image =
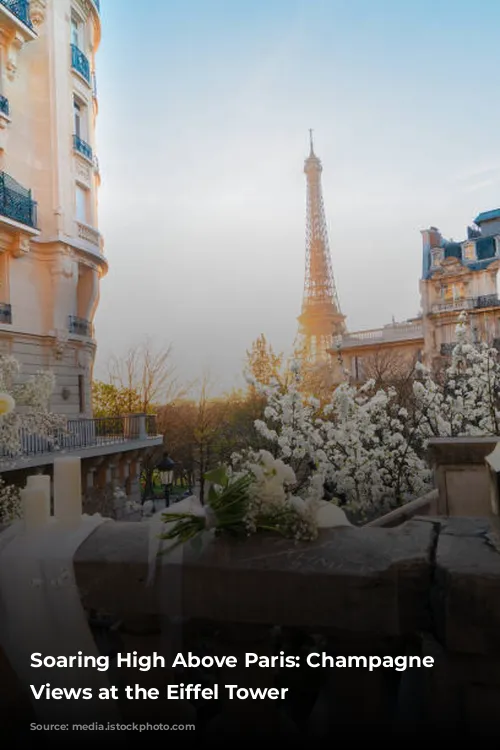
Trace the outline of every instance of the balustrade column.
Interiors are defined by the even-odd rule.
[[[146,414],[128,414],[124,416],[124,437],[127,439],[140,439],[142,440],[147,439],[148,435],[147,435]]]

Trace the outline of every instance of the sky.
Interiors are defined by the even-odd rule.
[[[245,352],[262,332],[277,351],[289,352],[296,334],[304,282],[306,185],[303,168],[308,152],[308,128],[314,128],[315,151],[323,163],[323,191],[334,273],[341,306],[350,330],[366,329],[415,316],[420,309],[421,230],[434,224],[448,239],[464,239],[466,228],[480,211],[500,207],[500,100],[498,93],[500,2],[494,0],[181,0],[102,0],[102,42],[96,57],[99,110],[96,138],[102,177],[99,199],[99,226],[104,238],[110,273],[101,282],[101,298],[95,321],[98,349],[95,377],[106,378],[109,358],[148,338],[157,349],[170,345],[179,380],[191,381],[209,372],[214,394],[241,386]]]

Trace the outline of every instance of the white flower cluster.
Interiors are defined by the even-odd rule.
[[[19,488],[13,485],[7,485],[0,474],[0,525],[5,525],[22,517],[22,511]]]
[[[255,481],[250,485],[249,500],[245,518],[245,522],[249,535],[260,529],[276,530],[289,538],[308,540],[316,538],[318,531],[316,519],[317,505],[317,496],[313,491],[309,492],[304,499],[292,493],[293,488],[298,484],[293,469],[282,460],[274,458],[271,453],[265,450],[250,452],[243,455],[233,455],[233,467],[237,467],[237,472],[233,475],[233,479],[244,473],[253,475]]]
[[[123,509],[129,514],[140,512],[142,515],[143,508],[140,503],[129,498],[123,488],[117,485],[115,485],[113,489],[113,498],[115,503],[119,504],[123,502]]]
[[[495,435],[500,434],[500,366],[497,350],[490,348],[486,343],[471,343],[468,321],[466,313],[461,313],[456,330],[457,343],[453,351],[451,365],[445,372],[443,382],[435,379],[427,369],[420,365],[418,369],[418,378],[414,385],[414,391],[418,408],[419,428],[423,441],[433,436],[444,437]]]
[[[254,423],[258,432],[277,457],[295,472],[296,480],[295,493],[300,495],[304,487],[315,487],[316,496],[322,497],[323,487],[330,486],[337,498],[334,502],[361,516],[387,511],[427,492],[432,486],[431,472],[424,457],[428,437],[500,434],[500,368],[497,351],[484,344],[471,343],[466,315],[462,314],[457,325],[457,344],[453,352],[451,365],[441,376],[433,375],[420,364],[416,368],[411,406],[402,407],[393,388],[377,389],[372,381],[359,388],[345,383],[334,389],[328,404],[323,404],[300,393],[297,376],[285,392],[274,385],[257,387],[267,402],[263,420]],[[283,498],[284,482],[280,489],[276,476],[259,489],[263,497]]]
[[[49,411],[49,400],[55,384],[55,378],[51,372],[38,372],[22,384],[17,381],[20,371],[20,363],[12,356],[0,356],[0,456],[15,457],[23,452],[23,440],[30,436],[37,436],[53,442],[58,431],[64,431],[66,423],[65,418],[54,414]]]

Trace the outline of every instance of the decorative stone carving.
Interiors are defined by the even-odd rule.
[[[91,12],[91,4],[86,0],[75,0],[75,5],[80,14],[82,15],[86,22]]]
[[[18,56],[24,44],[24,38],[17,32],[12,39],[8,47],[8,52],[6,65],[7,75],[10,81],[14,80],[17,69],[18,60]]]
[[[76,159],[76,171],[78,178],[82,179],[86,184],[89,184],[91,180],[91,171],[89,166],[85,163],[83,163],[80,159]]]
[[[30,236],[20,233],[15,236],[15,237],[11,247],[11,252],[14,257],[21,257],[28,254],[30,250]]]
[[[79,367],[83,370],[87,371],[90,367],[92,363],[93,358],[92,354],[89,350],[85,349],[79,349],[77,356],[77,362]]]
[[[0,253],[6,252],[10,250],[12,242],[12,234],[6,231],[0,231]]]
[[[73,249],[70,245],[64,245],[62,250],[62,254],[67,257],[73,259],[75,259],[76,255]]]
[[[59,330],[56,332],[56,336],[54,344],[54,352],[56,360],[61,360],[64,354],[67,345],[68,339],[68,332],[63,330]]]
[[[14,234],[11,232],[4,230],[0,232],[0,253],[5,252],[11,252],[13,257],[21,257],[27,255],[31,249],[29,235],[19,232]]]
[[[43,23],[45,19],[46,12],[47,0],[31,0],[30,5],[30,17],[32,22],[35,27],[40,27]]]
[[[78,230],[78,234],[79,238],[90,243],[98,248],[100,245],[100,235],[98,231],[84,224],[77,222]]]
[[[89,260],[85,258],[82,257],[78,259],[79,265],[88,268],[97,273],[99,272],[99,268],[98,265]]]
[[[69,253],[59,254],[57,261],[52,267],[51,272],[53,276],[61,276],[67,279],[72,278],[75,274],[75,262],[72,256]]]

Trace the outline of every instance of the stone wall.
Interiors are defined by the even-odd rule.
[[[248,738],[275,733],[303,747],[305,742],[326,741],[348,731],[349,740],[390,736],[478,740],[500,740],[500,723],[497,718],[500,701],[500,527],[497,519],[440,518],[430,517],[413,519],[395,528],[354,527],[324,531],[315,543],[295,543],[271,536],[254,537],[242,542],[218,539],[199,552],[187,547],[183,566],[166,557],[159,557],[154,584],[147,586],[149,529],[146,523],[107,523],[97,529],[79,549],[74,564],[82,602],[89,613],[98,645],[103,653],[132,652],[148,656],[156,651],[171,659],[176,652],[237,657],[249,651],[264,655],[305,655],[312,650],[334,656],[433,656],[434,667],[416,669],[312,668],[165,670],[113,670],[113,684],[137,684],[162,690],[171,683],[234,684],[245,687],[288,687],[288,701],[130,701],[121,706],[127,721],[194,723],[204,736]]]
[[[432,655],[436,662],[434,668],[405,670],[325,669],[230,670],[225,674],[181,675],[161,670],[136,674],[139,685],[163,687],[170,681],[214,681],[250,686],[271,684],[289,686],[291,697],[284,713],[276,707],[253,701],[252,711],[241,717],[234,703],[200,706],[183,704],[182,711],[206,731],[251,733],[258,725],[304,732],[304,738],[329,737],[340,724],[348,726],[351,734],[371,726],[387,732],[453,732],[466,738],[500,738],[500,722],[496,722],[500,699],[500,530],[495,519],[447,519],[427,517],[412,520],[396,528],[352,528],[324,531],[318,541],[307,545],[270,537],[251,538],[244,543],[218,540],[197,557],[190,555],[182,568],[181,594],[172,598],[172,584],[181,567],[167,562],[160,566],[154,587],[146,587],[148,532],[146,524],[105,524],[78,551],[75,570],[85,607],[110,613],[120,620],[117,649],[147,655],[162,649],[162,637],[168,636],[172,651],[234,655],[250,650],[260,654],[285,653],[298,654],[313,649],[335,655]],[[157,701],[149,704],[150,719],[179,721],[180,706]],[[179,613],[180,596],[183,627],[172,625]]]

